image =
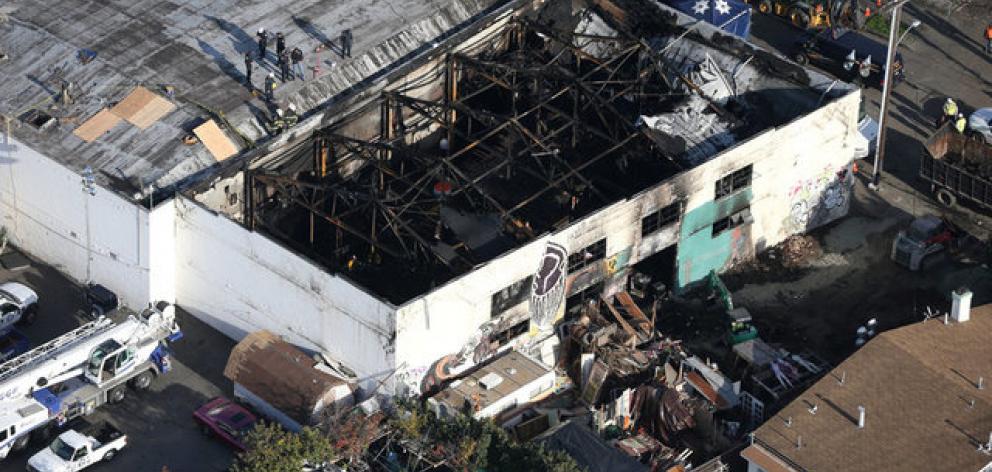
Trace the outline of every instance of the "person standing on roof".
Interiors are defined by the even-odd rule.
[[[278,56],[278,63],[281,73],[281,81],[285,82],[290,79],[290,73],[289,57],[286,51],[282,51]]]
[[[274,72],[270,72],[267,76],[264,83],[264,90],[266,101],[270,103],[274,100],[274,91],[276,87],[276,80]]]
[[[244,55],[245,67],[245,83],[246,87],[250,89],[253,87],[252,80],[253,58],[251,52],[247,51]]]
[[[959,113],[956,118],[954,125],[959,134],[964,134],[966,129],[967,121],[963,114]]]
[[[986,48],[985,49],[986,54],[992,54],[992,23],[989,23],[986,28],[985,31]]]
[[[295,81],[295,76],[299,76],[300,80],[305,80],[305,73],[303,65],[303,54],[302,50],[298,47],[294,47],[290,53],[290,58],[292,62],[294,79]]]
[[[277,32],[276,37],[276,52],[277,56],[282,54],[286,49],[285,37],[282,32]]]
[[[958,114],[958,106],[952,98],[947,98],[944,104],[942,109],[943,113],[941,117],[938,121],[937,128],[941,127],[944,123],[949,122],[953,122]]]
[[[257,37],[259,54],[258,58],[260,63],[263,63],[265,58],[266,53],[267,41],[268,40],[267,33],[264,28],[259,28],[257,33]]]
[[[353,39],[352,33],[350,29],[346,29],[340,34],[340,39],[342,51],[341,52],[341,56],[351,58],[351,50]]]

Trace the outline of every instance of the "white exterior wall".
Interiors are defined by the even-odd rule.
[[[298,432],[302,430],[302,426],[297,422],[281,411],[274,407],[263,399],[235,381],[234,386],[234,397],[239,400],[252,406],[260,412],[264,416],[271,420],[276,422],[284,427],[289,431]]]
[[[176,293],[175,289],[176,279],[175,257],[176,231],[175,219],[176,199],[170,199],[150,211],[148,216],[149,226],[149,247],[152,248],[149,255],[150,264],[149,291],[150,301],[166,301],[174,304]]]
[[[0,220],[7,229],[12,243],[29,254],[49,264],[78,281],[85,281],[87,261],[87,203],[89,208],[90,247],[92,251],[91,280],[106,286],[115,292],[124,304],[137,308],[145,306],[149,299],[149,242],[148,211],[99,186],[92,197],[83,191],[80,175],[32,149],[7,134],[0,138]]]
[[[414,390],[433,362],[446,355],[456,353],[470,340],[480,325],[491,319],[491,294],[536,272],[547,241],[553,241],[574,252],[606,236],[607,242],[606,258],[632,247],[629,264],[645,258],[674,243],[680,238],[678,225],[666,228],[641,240],[640,218],[681,198],[686,199],[685,216],[699,208],[713,206],[715,180],[753,163],[751,210],[755,221],[751,226],[746,251],[750,253],[777,244],[790,235],[802,232],[805,228],[790,227],[789,222],[797,196],[791,193],[796,186],[808,186],[811,194],[802,194],[802,198],[818,198],[823,191],[821,177],[851,164],[857,133],[857,115],[860,93],[852,93],[780,128],[770,130],[736,146],[723,154],[630,199],[604,208],[554,235],[546,235],[508,253],[400,307],[396,315],[396,360],[406,364],[397,377]],[[731,254],[732,248],[722,247],[721,251]],[[606,292],[619,288],[606,286]]]
[[[307,350],[324,351],[356,372],[364,389],[374,387],[378,378],[392,370],[393,307],[367,294],[345,279],[327,273],[319,266],[272,241],[263,235],[249,231],[225,217],[210,211],[180,195],[176,200],[175,237],[176,303],[201,320],[236,340],[242,339],[248,332],[266,329],[283,336],[288,341]]]

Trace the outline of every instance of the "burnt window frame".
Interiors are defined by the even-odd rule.
[[[604,237],[596,242],[568,255],[568,273],[571,274],[583,269],[596,262],[605,259],[606,255],[606,238]],[[592,255],[589,257],[584,257],[587,252]]]
[[[658,209],[645,216],[641,220],[641,236],[644,237],[654,233],[664,228],[680,221],[683,211],[684,200],[676,200],[676,201],[664,207]]]
[[[753,217],[750,211],[750,206],[746,206],[723,218],[718,219],[712,223],[712,230],[711,237],[715,237],[723,233],[734,229],[745,224],[749,224],[753,222]]]
[[[533,279],[534,275],[529,275],[512,283],[500,290],[491,294],[491,318],[496,317],[500,315],[513,307],[518,305],[529,299],[530,290],[533,284]],[[516,287],[519,291],[516,297],[511,297],[501,301],[502,308],[497,307],[497,296],[503,293],[512,287]],[[507,300],[511,300],[514,298],[519,298],[515,303],[508,304]],[[525,291],[527,295],[523,295]]]
[[[724,176],[715,182],[715,201],[731,195],[737,192],[751,186],[753,179],[753,163]]]
[[[511,341],[524,334],[529,330],[530,322],[530,318],[524,318],[516,323],[499,331],[492,334],[490,338],[490,342],[495,342],[500,349]]]

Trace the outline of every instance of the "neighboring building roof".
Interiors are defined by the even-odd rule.
[[[463,378],[456,381],[433,397],[432,400],[442,403],[454,412],[461,412],[466,405],[470,405],[478,411],[484,410],[501,399],[510,395],[548,373],[551,369],[517,351],[511,351]]]
[[[233,348],[224,371],[224,376],[247,389],[274,407],[302,424],[308,424],[319,402],[334,388],[347,382],[316,369],[317,362],[298,349],[271,332],[263,330],[249,334]]]
[[[90,164],[101,184],[133,199],[151,186],[165,188],[214,165],[217,161],[202,144],[185,145],[180,140],[213,113],[222,113],[238,133],[228,129],[227,136],[242,150],[247,142],[267,136],[258,119],[266,114],[243,86],[244,51],[257,51],[255,32],[262,26],[270,33],[269,56],[273,55],[275,32],[284,32],[288,47],[301,46],[308,66],[317,44],[336,41],[345,28],[353,29],[356,57],[332,69],[327,60],[341,61],[337,55],[321,52],[323,74],[315,80],[288,82],[277,90],[277,100],[293,102],[301,112],[313,110],[341,92],[376,75],[501,0],[451,0],[437,3],[414,0],[300,0],[289,3],[233,0],[143,1],[112,3],[73,0],[53,2],[23,1],[5,3],[1,9],[11,20],[0,28],[0,45],[9,58],[0,64],[0,114],[13,117],[12,135],[21,142],[78,172]],[[113,120],[95,127],[96,140],[86,143],[72,131],[102,110],[122,100],[139,84],[162,96],[164,85],[174,86],[176,96],[168,101],[178,107],[143,129],[123,121],[113,126]],[[51,109],[63,79],[74,83],[76,103]],[[37,129],[20,118],[36,109],[58,119],[43,129]],[[265,68],[255,66],[253,77],[256,87],[273,67],[273,57]],[[84,64],[78,58],[91,52],[96,56]]]
[[[572,457],[581,468],[590,472],[643,472],[650,469],[616,448],[610,446],[589,429],[572,420],[559,425],[542,434],[537,440],[541,444],[548,449],[562,451]]]
[[[986,444],[992,431],[992,387],[977,388],[979,377],[987,386],[992,377],[992,304],[972,309],[970,322],[945,324],[935,319],[881,333],[754,432],[754,445],[741,454],[760,465],[777,463],[778,467],[761,466],[772,472],[779,470],[904,472],[937,470],[978,471],[992,462],[992,455],[977,451],[979,444]],[[865,428],[857,428],[859,404],[866,409]],[[816,414],[809,411],[815,404]]]

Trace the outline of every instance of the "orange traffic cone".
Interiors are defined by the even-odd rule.
[[[871,12],[870,7],[866,7],[864,16],[866,17],[866,18],[871,16]]]
[[[882,0],[876,0],[876,7],[881,8],[882,4]]]

